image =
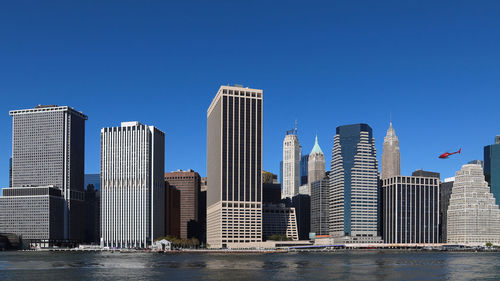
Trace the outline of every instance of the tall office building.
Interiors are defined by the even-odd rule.
[[[317,181],[311,183],[311,199],[310,228],[310,232],[314,233],[317,235],[329,235],[329,182],[328,178],[324,178],[324,179]]]
[[[207,111],[207,175],[208,179],[207,202],[207,244],[212,248],[234,248],[251,247],[262,241],[262,169],[263,91],[237,86],[221,86]]]
[[[287,131],[283,143],[283,169],[282,198],[290,198],[299,193],[300,179],[300,171],[301,149],[297,135],[297,128]]]
[[[490,188],[495,198],[500,198],[500,136],[495,136],[495,144],[489,145],[484,147],[484,174]]]
[[[381,179],[389,178],[401,175],[400,153],[399,146],[399,141],[391,122],[390,126],[384,139],[383,147],[382,160]]]
[[[86,185],[85,194],[84,210],[85,216],[84,236],[83,241],[86,243],[91,244],[100,242],[100,191],[92,184]]]
[[[122,122],[120,127],[110,127],[101,129],[101,192],[102,196],[101,225],[101,238],[104,246],[122,248],[145,248],[152,244],[155,239],[165,235],[165,190],[164,171],[165,149],[165,134],[155,127],[144,125],[138,122]]]
[[[311,194],[310,187],[311,189],[311,183],[324,179],[325,175],[325,158],[323,153],[319,145],[317,135],[315,138],[315,143],[311,152],[309,155],[308,166],[308,174],[309,184],[308,186],[309,190],[309,194]]]
[[[295,209],[296,221],[298,233],[299,240],[307,240],[309,237],[310,229],[311,207],[310,195],[304,194],[298,194],[292,197],[290,206]]]
[[[180,238],[184,238],[200,237],[200,232],[198,222],[198,208],[201,178],[199,174],[192,170],[185,171],[179,170],[174,172],[165,173],[165,180],[173,187],[180,191]]]
[[[26,187],[51,186],[61,189],[61,195],[65,202],[63,210],[63,240],[72,241],[81,241],[83,237],[84,213],[84,157],[85,125],[86,115],[67,106],[59,106],[53,105],[45,106],[39,105],[32,109],[14,110],[9,112],[13,119],[12,132],[12,164],[11,187],[21,188]],[[16,209],[24,206],[18,206],[10,211],[14,216],[18,214]],[[45,189],[44,194],[49,194],[51,189]],[[33,195],[39,191],[27,192]]]
[[[181,210],[180,201],[181,203],[180,191],[174,187],[170,185],[168,181],[165,181],[165,236],[181,237],[180,230],[180,214]]]
[[[364,124],[356,124],[337,127],[332,152],[331,171],[329,175],[330,179],[330,197],[329,228],[330,234],[336,241],[361,243],[366,242],[381,242],[379,234],[379,184],[378,163],[376,155],[375,143],[370,125]]]
[[[474,164],[467,164],[462,166],[461,170],[456,172],[454,183],[447,213],[447,243],[482,244],[489,242],[496,244],[500,244],[500,210],[493,195],[488,188],[488,184],[484,179],[483,171],[480,165]]]
[[[439,177],[409,176],[396,176],[383,179],[382,193],[383,199],[383,237],[385,243],[440,243],[439,230],[439,190],[440,182]]]

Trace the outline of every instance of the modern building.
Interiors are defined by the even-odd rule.
[[[263,232],[264,240],[273,235],[286,235],[286,237],[295,241],[299,240],[297,224],[295,208],[285,206],[285,204],[269,204],[265,203],[263,209]]]
[[[81,241],[83,237],[84,213],[84,169],[85,125],[86,115],[68,106],[40,105],[32,109],[13,110],[8,113],[13,117],[12,130],[12,166],[11,187],[34,187],[39,186],[43,187],[50,186],[61,189],[62,195],[65,201],[65,205],[63,209],[63,241]],[[10,209],[13,216],[21,213],[15,209]],[[12,232],[24,236],[22,232]]]
[[[310,223],[310,232],[314,233],[317,235],[329,235],[329,182],[328,178],[324,178],[323,180],[317,181],[311,183],[311,195],[310,202],[311,206]]]
[[[200,234],[198,223],[198,204],[201,180],[200,175],[191,169],[186,171],[179,170],[174,172],[165,173],[165,179],[170,185],[180,191],[180,238],[190,238],[194,237],[199,238]]]
[[[239,86],[221,86],[207,111],[207,175],[208,179],[207,202],[207,243],[210,248],[238,248],[253,247],[262,241],[262,168],[263,94],[262,90],[246,88]]]
[[[311,205],[310,196],[305,194],[298,194],[293,197],[292,196],[291,205],[295,210],[297,228],[299,240],[305,240],[309,239],[310,226],[311,210]]]
[[[401,175],[400,151],[399,146],[399,141],[391,122],[390,126],[384,139],[383,147],[382,160],[381,179],[390,178]]]
[[[472,164],[467,164],[462,166],[461,170],[456,172],[454,183],[447,213],[447,242],[459,244],[476,244],[483,245],[489,242],[495,244],[500,244],[500,210],[495,201],[494,196],[488,187],[488,183],[485,181],[483,171],[480,165]]]
[[[396,176],[383,179],[382,193],[383,199],[383,238],[385,243],[440,243],[439,230],[439,190],[440,182],[439,177],[405,176]]]
[[[153,244],[154,239],[164,236],[165,228],[165,188],[164,173],[165,151],[165,134],[156,127],[142,124],[138,122],[122,122],[120,127],[110,127],[101,129],[101,198],[102,202],[101,215],[101,237],[103,246],[121,248],[146,248]]]
[[[287,131],[283,143],[283,169],[282,198],[290,198],[299,193],[300,179],[300,169],[301,153],[301,149],[297,135],[297,128]]]
[[[180,216],[181,210],[181,192],[176,188],[170,185],[168,181],[165,181],[165,235],[171,236],[179,238],[181,236],[180,232],[181,232]]]
[[[375,142],[370,125],[365,124],[355,124],[337,127],[332,152],[331,170],[330,175],[329,232],[334,241],[341,243],[353,242],[358,243],[371,243],[382,242],[379,233],[379,182],[378,163],[376,155]]]
[[[440,184],[440,194],[439,198],[440,202],[439,207],[440,205],[440,216],[439,220],[440,224],[439,231],[440,243],[447,243],[447,212],[453,187],[454,179],[447,178],[445,181]]]
[[[317,135],[315,138],[315,143],[309,155],[308,168],[308,175],[309,183],[315,182],[324,179],[325,175],[325,158],[323,153],[319,145]],[[309,190],[308,194],[311,194],[310,188],[310,184],[307,185]]]
[[[2,191],[2,197],[0,197],[0,233],[13,233],[18,235],[31,246],[36,246],[45,247],[57,245],[66,241],[64,230],[64,209],[66,205],[66,201],[60,188],[53,186],[36,186],[30,187],[27,186],[23,187],[16,187],[4,188]]]
[[[92,184],[88,184],[86,188],[84,195],[85,195],[84,207],[85,221],[83,242],[90,244],[98,244],[100,241],[100,191]]]
[[[309,155],[301,155],[300,166],[300,185],[307,185],[309,181],[308,180],[308,165]],[[301,154],[302,152],[302,146],[301,148]]]
[[[484,172],[485,178],[495,198],[500,198],[500,136],[495,136],[495,144],[489,145],[484,147]]]

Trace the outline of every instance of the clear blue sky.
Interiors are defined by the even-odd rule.
[[[372,126],[380,158],[390,113],[400,142],[403,174],[421,168],[441,172],[443,177],[451,176],[466,161],[483,158],[483,146],[492,143],[495,135],[500,133],[500,2],[496,1],[305,1],[180,1],[176,4],[171,1],[1,1],[0,9],[0,125],[4,133],[0,138],[0,186],[8,186],[8,163],[11,152],[11,109],[30,108],[38,104],[69,105],[89,115],[86,130],[86,173],[99,172],[100,128],[118,125],[122,121],[135,120],[156,126],[166,132],[166,171],[191,168],[206,176],[206,111],[220,84],[235,83],[264,90],[264,169],[278,173],[284,134],[298,120],[300,141],[307,153],[311,150],[316,132],[329,163],[336,125],[364,122]],[[460,148],[463,154],[448,160],[437,160],[439,153]]]

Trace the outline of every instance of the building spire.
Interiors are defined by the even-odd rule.
[[[319,145],[318,140],[317,134],[316,133],[315,139],[315,143],[312,150],[310,154],[323,154],[323,153]]]

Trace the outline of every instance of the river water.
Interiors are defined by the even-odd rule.
[[[195,254],[185,253],[165,254],[143,253],[120,253],[48,252],[0,252],[0,280],[201,280],[411,280],[500,280],[500,253],[431,252],[418,252],[384,251],[373,250],[369,251],[344,251],[332,253],[290,253],[268,254]]]

